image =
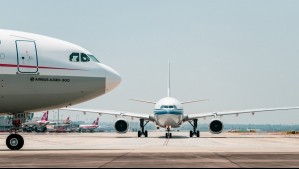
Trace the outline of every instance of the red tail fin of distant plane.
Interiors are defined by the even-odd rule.
[[[99,118],[97,118],[96,122],[95,120],[95,125],[98,125],[99,123]]]
[[[68,118],[63,122],[66,124],[70,124],[71,122],[70,117],[66,117]]]
[[[48,121],[48,111],[44,113],[41,119],[41,121]]]
[[[92,125],[98,125],[99,119],[98,117],[97,120],[94,121]]]

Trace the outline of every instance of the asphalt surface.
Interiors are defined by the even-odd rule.
[[[21,151],[14,151],[8,150],[5,144],[5,140],[8,134],[4,133],[0,133],[0,140],[3,140],[0,144],[0,164],[1,168],[7,167],[14,168],[19,168],[32,167],[36,168],[43,167],[70,167],[82,168],[86,167],[99,168],[160,168],[213,168],[217,167],[226,168],[254,167],[273,168],[291,168],[299,168],[299,135],[289,135],[278,133],[246,134],[230,133],[226,133],[218,135],[213,135],[209,133],[202,133],[202,138],[189,138],[187,133],[173,133],[174,138],[165,140],[163,132],[150,133],[150,138],[137,138],[135,133],[129,133],[122,135],[114,133],[76,133],[54,134],[22,134],[25,140],[25,145]]]

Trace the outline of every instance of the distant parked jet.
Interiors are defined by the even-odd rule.
[[[83,131],[87,131],[94,132],[95,129],[99,127],[99,118],[98,118],[90,125],[80,125],[79,128],[79,132]]]

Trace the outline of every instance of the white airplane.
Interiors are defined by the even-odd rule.
[[[273,111],[284,110],[299,109],[299,107],[270,108],[258,109],[241,110],[235,111],[213,112],[193,114],[185,114],[183,109],[183,105],[195,102],[204,101],[206,100],[198,100],[183,102],[181,102],[174,98],[170,94],[170,62],[169,67],[168,92],[168,97],[163,98],[157,102],[141,100],[132,100],[156,105],[154,111],[153,109],[153,114],[143,114],[123,111],[107,110],[87,109],[69,108],[65,108],[62,110],[82,111],[95,113],[115,115],[120,117],[115,123],[115,130],[119,133],[126,133],[129,128],[129,123],[123,117],[128,116],[126,117],[139,118],[140,120],[140,124],[141,130],[138,131],[138,137],[144,136],[148,138],[148,131],[145,131],[144,129],[148,122],[152,122],[161,128],[165,128],[167,132],[165,136],[168,138],[172,137],[171,129],[180,127],[183,123],[188,122],[193,126],[193,130],[189,132],[191,137],[195,136],[200,137],[200,131],[197,130],[198,124],[198,119],[210,117],[214,117],[211,121],[209,125],[209,129],[211,133],[216,134],[222,133],[224,127],[222,121],[218,118],[224,115],[237,115],[241,114],[250,113],[254,115],[254,113],[261,112]]]
[[[64,121],[63,120],[63,124],[71,124],[71,122],[70,117],[66,117],[68,118]]]
[[[45,125],[49,124],[48,117],[48,111],[47,111],[43,113],[43,115],[40,120],[30,121],[29,121],[23,124],[26,125]]]
[[[43,115],[40,120],[34,121],[29,121],[24,123],[22,129],[23,127],[23,131],[31,132],[32,130],[45,132],[47,129],[46,125],[47,126],[49,124],[53,124],[53,122],[48,121],[48,111],[45,111]]]
[[[98,118],[90,125],[79,125],[79,131],[83,131],[84,129],[84,131],[88,130],[88,131],[92,132],[97,128],[99,127],[99,118]]]
[[[8,114],[13,115],[13,125],[12,134],[7,137],[6,142],[8,148],[14,150],[18,150],[22,148],[24,144],[24,138],[16,133],[25,121],[26,114],[32,112],[36,112],[69,106],[89,100],[104,94],[112,90],[119,85],[121,78],[119,74],[111,68],[101,63],[92,53],[85,49],[72,43],[45,36],[17,31],[7,30],[0,29],[0,114]]]

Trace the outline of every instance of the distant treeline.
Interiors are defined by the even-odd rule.
[[[262,124],[224,124],[224,131],[231,130],[246,131],[250,129],[254,129],[258,131],[265,132],[274,132],[293,131],[299,131],[299,124],[297,125],[280,125]],[[187,131],[192,130],[192,126],[188,123],[186,123],[181,127],[174,130]],[[199,130],[204,132],[209,130],[209,124],[199,124],[198,130],[199,128]],[[137,122],[130,122],[130,129],[133,130],[138,130],[139,128],[139,123]],[[146,130],[157,130],[157,128],[153,123],[149,123],[146,127]],[[113,127],[114,125],[114,123],[105,123],[105,125]]]

